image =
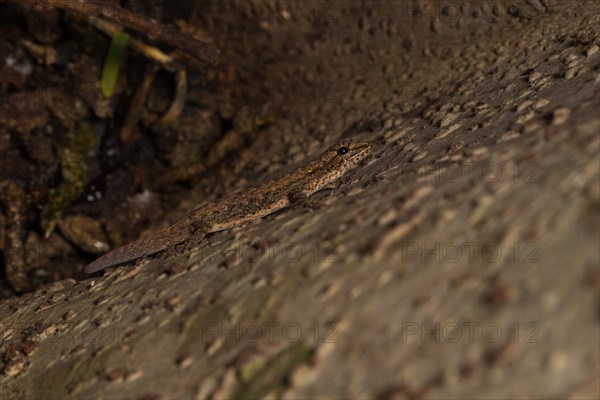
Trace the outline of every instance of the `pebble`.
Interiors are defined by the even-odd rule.
[[[447,126],[459,116],[459,114],[457,113],[447,113],[442,119],[440,123],[440,127],[442,127],[442,128]]]
[[[412,160],[414,163],[414,161],[418,161],[424,158],[428,155],[428,152],[425,150],[420,150],[419,153],[414,156]]]
[[[511,130],[502,135],[497,141],[497,143],[501,143],[507,141],[512,140],[519,137],[521,133]]]
[[[527,113],[518,117],[517,119],[517,123],[522,124],[528,121],[534,117],[535,116],[535,112],[533,111],[531,111]]]
[[[379,217],[378,218],[376,222],[377,226],[384,226],[395,220],[397,218],[398,214],[397,210],[394,208],[390,208],[389,210]]]
[[[177,366],[182,369],[186,369],[191,365],[193,361],[193,357],[189,354],[184,354],[177,359]]]
[[[135,370],[137,371],[133,371],[126,374],[125,381],[128,382],[132,382],[137,380],[143,376],[143,371],[139,370]]]
[[[520,112],[529,107],[533,104],[533,101],[529,100],[523,102],[517,106],[517,112]]]
[[[543,107],[550,103],[550,101],[544,98],[542,98],[538,100],[533,104],[534,109],[538,109]]]
[[[81,215],[74,215],[63,218],[58,225],[61,232],[67,239],[81,249],[89,253],[96,254],[102,254],[107,252],[110,248],[105,234],[99,221],[89,217]]]
[[[441,139],[445,137],[456,130],[460,127],[460,124],[456,124],[452,126],[444,130],[445,129],[440,130],[434,137],[434,139]]]
[[[569,358],[567,354],[563,351],[559,350],[553,350],[548,356],[546,363],[550,370],[554,372],[560,372],[564,370],[568,366],[569,362]]]
[[[556,126],[561,125],[566,122],[566,121],[569,117],[571,110],[565,107],[561,107],[556,109],[553,114],[552,125]]]

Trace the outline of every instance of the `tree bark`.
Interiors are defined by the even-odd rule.
[[[233,60],[250,74],[242,93],[252,97],[254,87],[271,88],[267,100],[284,115],[263,131],[247,151],[256,161],[282,155],[309,159],[342,134],[373,140],[375,157],[337,187],[314,195],[315,208],[291,208],[245,227],[212,235],[184,254],[158,257],[79,282],[64,281],[37,292],[0,303],[2,322],[2,398],[251,398],[271,396],[291,398],[333,397],[338,398],[597,398],[599,394],[599,200],[600,64],[598,11],[596,2],[485,2],[454,7],[452,2],[320,2],[282,3],[280,10],[269,1],[257,2],[253,15],[237,2],[191,14],[192,20],[209,28],[225,60]]]

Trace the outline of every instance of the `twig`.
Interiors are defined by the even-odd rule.
[[[216,47],[198,40],[189,35],[184,34],[172,28],[166,26],[148,17],[134,13],[122,8],[99,2],[94,0],[0,0],[0,2],[8,2],[20,5],[26,5],[57,8],[64,10],[68,10],[91,17],[102,18],[142,33],[152,40],[157,40],[181,50],[202,61],[213,65],[217,63],[219,51]]]
[[[154,47],[148,45],[138,40],[131,38],[129,44],[133,49],[147,57],[161,64],[163,68],[170,70],[174,70],[173,64],[174,62],[173,58]],[[90,17],[89,22],[99,30],[105,33],[111,37],[117,33],[123,31],[119,25],[100,19],[94,17]]]
[[[172,103],[167,111],[158,122],[157,125],[160,128],[164,128],[172,124],[179,116],[185,107],[187,90],[187,74],[184,69],[180,69],[175,73],[176,88],[174,97]]]
[[[133,130],[141,118],[145,102],[148,96],[150,89],[158,68],[156,65],[150,65],[141,84],[137,89],[131,101],[129,111],[126,116],[126,118],[120,133],[120,138],[123,143],[129,143],[133,138]]]

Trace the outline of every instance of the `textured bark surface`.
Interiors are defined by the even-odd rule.
[[[313,208],[293,207],[245,227],[212,235],[186,253],[148,259],[81,282],[64,281],[40,291],[0,303],[2,346],[1,398],[250,398],[273,396],[292,398],[334,397],[339,398],[597,398],[600,394],[599,320],[600,78],[598,2],[555,2],[543,1],[463,3],[437,2],[304,2],[287,12],[268,2],[257,3],[254,17],[228,10],[196,10],[191,19],[207,27],[227,59],[248,65],[249,94],[256,88],[273,88],[269,100],[282,116],[257,138],[246,154],[253,162],[311,159],[341,134],[374,140],[375,155],[368,165],[353,171],[340,187],[315,194]]]

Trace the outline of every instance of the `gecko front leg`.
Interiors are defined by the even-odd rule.
[[[307,194],[300,188],[293,190],[288,193],[288,199],[291,205],[298,205],[304,207],[310,208],[311,210],[315,210],[319,208],[319,204]]]

